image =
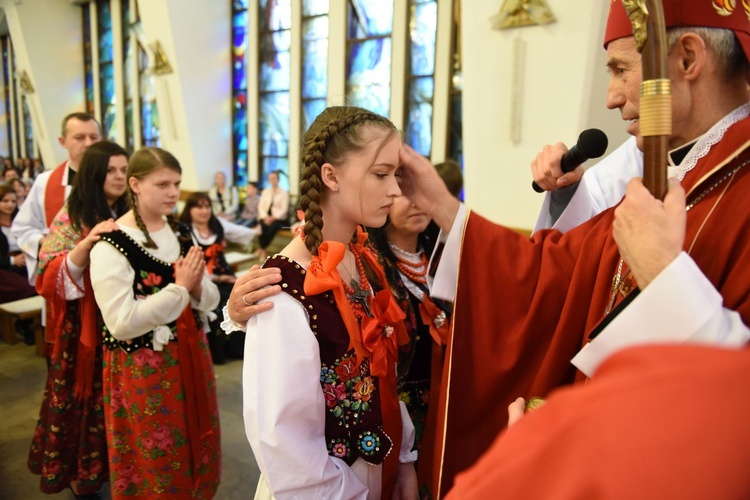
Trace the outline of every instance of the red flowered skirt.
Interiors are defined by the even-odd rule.
[[[73,390],[80,325],[78,301],[72,301],[67,304],[67,308],[60,337],[60,359],[50,362],[40,414],[33,438],[28,461],[29,468],[33,473],[41,475],[40,488],[43,493],[51,494],[60,492],[74,481],[78,481],[77,490],[80,494],[96,493],[109,478],[107,463],[107,452],[102,395],[102,346],[96,350],[92,396],[82,401],[73,396]]]
[[[205,336],[201,331],[200,349],[202,365],[196,368],[209,372],[205,389],[209,394],[212,433],[202,440],[197,479],[193,477],[192,455],[188,434],[185,399],[181,377],[177,342],[169,342],[160,353],[145,347],[129,354],[120,349],[104,349],[104,403],[110,467],[112,498],[154,498],[158,496],[173,498],[213,498],[219,484],[221,467],[219,419],[215,379]]]

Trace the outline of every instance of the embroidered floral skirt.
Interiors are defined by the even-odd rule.
[[[221,465],[219,420],[215,381],[205,336],[201,333],[201,366],[195,367],[210,373],[208,386],[204,388],[209,394],[212,433],[201,440],[201,450],[198,459],[198,478],[193,478],[192,455],[187,427],[185,398],[179,365],[178,342],[169,342],[160,353],[145,347],[129,354],[120,349],[104,351],[104,404],[106,419],[106,431],[109,450],[112,498],[213,498],[219,484]]]
[[[60,359],[50,365],[38,422],[32,441],[28,462],[29,469],[34,473],[41,475],[40,488],[43,493],[50,494],[57,493],[68,487],[71,482],[78,481],[77,490],[81,495],[98,492],[102,485],[109,480],[102,394],[102,347],[98,347],[96,353],[92,396],[84,400],[77,399],[72,393],[75,380],[76,360],[80,328],[77,302],[69,302],[60,337]]]

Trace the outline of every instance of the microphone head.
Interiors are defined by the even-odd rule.
[[[585,154],[586,158],[598,158],[604,154],[608,145],[608,139],[605,133],[599,129],[594,128],[583,131],[579,136],[577,144],[578,148]]]

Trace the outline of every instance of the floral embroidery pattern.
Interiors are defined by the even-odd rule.
[[[326,403],[329,410],[337,418],[344,417],[349,425],[355,425],[359,423],[364,413],[370,411],[371,407],[370,401],[375,391],[375,385],[367,369],[367,363],[362,363],[357,369],[356,355],[352,352],[351,354],[347,353],[332,366],[323,365],[321,371],[321,382]]]
[[[358,436],[358,441],[357,443],[361,454],[368,456],[374,455],[380,448],[381,441],[378,435],[370,431],[365,431]]]

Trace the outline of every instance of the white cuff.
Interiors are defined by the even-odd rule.
[[[229,317],[228,308],[226,304],[222,309],[223,320],[220,325],[221,329],[228,335],[236,331],[247,332],[247,324],[242,324],[237,322],[233,320]]]

